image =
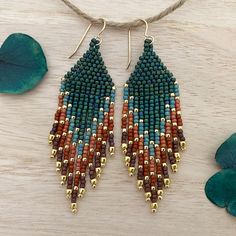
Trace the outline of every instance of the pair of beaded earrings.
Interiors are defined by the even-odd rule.
[[[62,79],[58,101],[58,105],[53,126],[49,136],[49,142],[52,146],[51,158],[56,158],[56,169],[61,175],[61,184],[67,186],[66,195],[71,201],[72,212],[77,212],[77,199],[84,196],[88,174],[92,187],[95,187],[107,160],[107,150],[114,156],[114,115],[115,87],[105,65],[99,49],[102,41],[101,35],[107,24],[103,19],[103,27],[96,38],[92,39],[88,50]],[[147,34],[148,26],[147,21],[142,20],[146,25],[144,45],[144,50],[133,72],[124,86],[122,118],[121,124],[122,131],[121,144],[125,157],[125,164],[128,168],[129,175],[133,176],[137,171],[137,187],[144,190],[146,201],[151,201],[151,208],[154,213],[158,207],[157,201],[162,199],[164,187],[169,187],[170,183],[168,165],[173,172],[177,172],[177,164],[180,160],[179,148],[185,149],[185,139],[183,134],[179,95],[179,87],[173,74],[167,69],[153,49],[154,38]],[[92,24],[90,24],[72,56],[75,54],[90,28]]]

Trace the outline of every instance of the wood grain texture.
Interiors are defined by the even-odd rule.
[[[127,59],[127,31],[108,28],[105,32],[101,51],[110,73],[117,87],[116,112],[115,120],[117,129],[115,130],[117,150],[114,159],[110,159],[96,190],[89,189],[84,199],[79,203],[79,215],[71,215],[64,193],[65,189],[60,187],[58,177],[55,172],[55,163],[49,159],[49,148],[47,144],[47,136],[53,121],[53,115],[56,108],[59,79],[73,64],[75,60],[68,60],[67,56],[72,52],[88,23],[76,15],[58,0],[47,1],[17,0],[6,1],[0,0],[0,39],[2,43],[10,33],[19,32],[30,34],[41,43],[48,60],[49,72],[46,77],[36,89],[22,96],[0,95],[0,225],[0,235],[15,236],[95,235],[114,236],[136,235],[181,236],[233,236],[236,231],[236,220],[223,210],[216,207],[207,200],[204,193],[204,186],[207,179],[218,170],[214,157],[215,150],[231,133],[235,132],[236,108],[236,0],[215,1],[211,0],[189,0],[182,8],[160,21],[150,25],[150,33],[156,37],[155,47],[162,59],[178,79],[181,88],[184,128],[188,143],[188,149],[184,154],[178,173],[173,176],[172,186],[166,193],[164,199],[160,204],[159,212],[155,215],[151,214],[142,194],[136,190],[134,179],[128,177],[122,161],[122,154],[119,148],[120,136],[120,113],[122,101],[122,85],[127,79],[130,72],[125,70]],[[117,1],[95,0],[73,0],[84,10],[94,15],[120,21],[150,16],[155,14],[173,1],[149,0]],[[132,46],[133,54],[132,69],[142,49],[144,28],[140,27],[133,32]],[[76,57],[79,57],[87,47],[89,40],[99,31],[99,27],[93,27]]]

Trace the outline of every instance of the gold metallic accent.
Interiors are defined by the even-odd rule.
[[[162,200],[163,196],[163,190],[158,190],[157,192],[158,196],[158,200]]]
[[[158,208],[158,206],[157,202],[153,202],[155,203],[151,203],[151,210],[154,214],[157,210]]]
[[[185,141],[181,141],[180,144],[181,151],[182,150],[186,150],[186,142]]]
[[[109,149],[111,157],[112,156],[114,155],[115,148],[114,147],[110,147]]]
[[[150,45],[151,44],[155,43],[154,42],[154,37],[150,35],[148,35],[148,22],[144,19],[140,19],[141,22],[142,20],[145,24],[145,34],[144,32],[145,39],[150,39],[151,41]]]
[[[71,189],[67,189],[66,192],[66,197],[69,199],[71,197],[72,191]]]
[[[149,176],[145,176],[145,178],[144,176],[145,180],[149,180]]]
[[[76,48],[73,53],[69,56],[69,59],[71,59],[76,53],[80,47],[88,33],[92,25],[92,23],[90,23],[82,37]]]
[[[132,60],[131,53],[131,28],[129,28],[128,31],[128,61],[126,69],[127,71],[129,68]]]
[[[135,167],[129,167],[129,176],[133,176],[135,172]]]
[[[144,189],[143,188],[143,180],[138,180],[137,183],[137,188],[140,190]]]
[[[71,206],[72,213],[77,213],[78,208],[77,210],[77,204],[76,203],[72,203]]]
[[[103,18],[99,19],[103,21],[103,26],[100,32],[99,32],[97,37],[95,38],[98,40],[99,40],[98,46],[99,45],[102,43],[102,39],[101,36],[104,31],[106,27],[106,20]]]
[[[164,167],[168,165],[164,162],[165,163],[162,163],[163,168]]]
[[[167,188],[171,187],[170,186],[170,179],[168,178],[164,178],[164,186]]]
[[[101,157],[101,167],[105,167],[106,163],[106,157]]]
[[[80,188],[79,190],[78,197],[81,198],[84,196],[85,192],[85,188]]]
[[[90,181],[92,185],[93,188],[95,188],[97,183],[97,179],[95,178],[96,179],[91,179],[91,181]]]
[[[96,171],[96,177],[99,178],[101,177],[102,169],[99,167],[95,169]]]
[[[54,141],[55,135],[50,134],[48,138],[48,142],[51,146],[53,139]]]
[[[59,172],[60,172],[61,168],[61,162],[57,161],[56,164],[56,171]]]
[[[146,201],[150,201],[151,199],[151,192],[146,192],[145,195],[145,199]]]
[[[61,185],[64,185],[66,181],[66,177],[67,176],[63,175],[61,177]]]
[[[125,164],[128,168],[130,164],[130,157],[129,156],[125,156],[124,160],[125,162]]]
[[[127,148],[127,144],[126,143],[122,143],[121,147],[122,147],[123,150],[126,150]]]
[[[60,120],[59,122],[60,124],[64,124],[66,122],[64,120]]]
[[[51,154],[51,158],[55,158],[56,154],[57,154],[57,150],[56,149],[52,149]]]
[[[176,162],[180,162],[181,157],[179,153],[174,153],[174,154],[176,161]]]
[[[171,168],[173,172],[177,172],[178,170],[177,164],[173,164],[172,163]]]

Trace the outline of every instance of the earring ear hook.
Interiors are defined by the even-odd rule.
[[[74,51],[69,57],[70,60],[77,52],[83,42],[89,31],[92,25],[92,23],[90,23],[82,37],[80,41]]]
[[[70,60],[75,54],[76,54],[84,40],[88,33],[90,29],[93,24],[94,23],[90,23],[87,28],[78,44],[74,51],[69,57]],[[99,41],[98,45],[101,44],[102,40],[101,36],[104,31],[106,27],[106,20],[103,18],[100,19],[103,21],[103,26],[101,30],[98,34],[96,38],[96,39],[100,40]]]
[[[128,31],[128,61],[126,69],[127,71],[129,68],[132,60],[131,51],[131,28],[129,28]],[[149,29],[148,22],[146,20],[142,19],[139,20],[145,23],[145,34],[144,32],[145,39],[149,39],[151,40],[150,44],[153,44],[154,40],[154,37],[150,35],[148,35],[148,27]]]
[[[101,35],[104,31],[106,27],[106,20],[103,18],[100,19],[103,21],[103,26],[101,30],[98,34],[99,38]]]
[[[132,60],[131,53],[131,28],[129,28],[128,31],[128,61],[126,69],[127,71],[129,68]]]
[[[96,38],[98,40],[99,40],[98,46],[99,45],[102,43],[102,37],[101,36],[104,31],[106,27],[106,23],[107,24],[105,19],[103,18],[101,18],[99,19],[103,21],[103,26],[101,30],[98,34]]]
[[[150,39],[151,41],[150,45],[151,44],[155,43],[154,42],[154,37],[150,35],[148,35],[148,27],[149,29],[148,23],[145,19],[141,19],[139,20],[145,23],[145,34],[144,32],[145,39]]]

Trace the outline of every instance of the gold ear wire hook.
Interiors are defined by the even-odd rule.
[[[101,30],[98,34],[96,38],[98,41],[99,39],[99,43],[97,44],[101,44],[102,43],[102,39],[101,36],[104,31],[106,27],[106,20],[103,18],[99,19],[103,21],[103,26]]]
[[[149,29],[148,22],[146,20],[142,19],[139,19],[145,23],[145,34],[144,32],[145,39],[150,39],[151,40],[151,44],[153,44],[154,40],[154,37],[150,35],[148,35],[148,27]]]
[[[88,33],[92,25],[92,23],[90,23],[82,37],[76,48],[73,53],[69,56],[69,59],[71,59],[76,53],[80,47]]]
[[[128,31],[128,61],[127,65],[126,70],[128,70],[130,66],[132,60],[131,55],[131,28],[129,28]]]

